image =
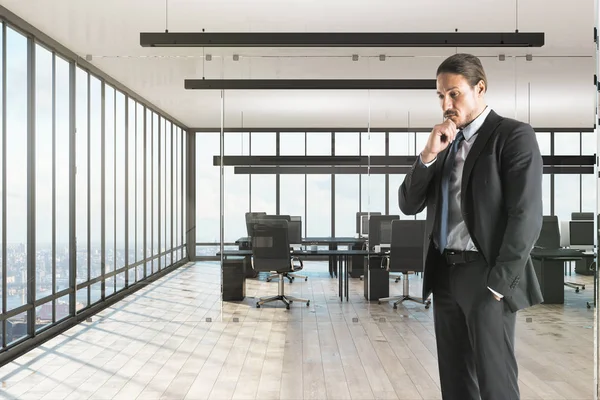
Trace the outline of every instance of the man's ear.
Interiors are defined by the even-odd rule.
[[[477,85],[478,87],[478,93],[480,96],[484,94],[486,90],[485,83],[483,80],[480,80]]]

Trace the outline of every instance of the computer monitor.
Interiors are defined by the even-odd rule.
[[[369,233],[369,216],[367,215],[361,215],[360,218],[361,223],[360,224],[360,236],[363,237],[368,237]]]
[[[298,247],[302,245],[302,224],[301,219],[297,219],[292,216],[290,221],[288,223],[288,237],[290,246],[294,247]]]
[[[594,221],[585,221],[582,220],[578,221],[569,221],[570,247],[574,249],[593,249],[594,241]]]
[[[361,212],[356,212],[356,234],[358,234],[362,236],[361,234],[363,225],[363,220],[362,216],[365,215],[381,215],[381,212],[374,212],[366,211],[368,212],[359,211]],[[368,233],[368,223],[367,221],[367,226],[365,229],[365,235],[369,234]]]

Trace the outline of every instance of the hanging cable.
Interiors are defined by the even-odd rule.
[[[165,0],[165,33],[168,33],[168,0]]]
[[[518,32],[518,0],[515,0],[516,4],[515,9],[515,32],[519,33]]]

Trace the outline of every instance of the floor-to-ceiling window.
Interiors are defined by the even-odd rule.
[[[276,214],[276,178],[274,174],[252,174],[250,182],[251,186],[250,211],[257,212],[265,212],[269,214]],[[250,155],[257,156],[276,156],[276,132],[252,132],[250,135]]]
[[[306,214],[305,235],[308,237],[322,237],[331,236],[331,215],[332,211],[331,194],[331,174],[309,174],[306,178]],[[306,137],[306,154],[314,156],[331,155],[331,132],[307,132]]]
[[[389,156],[411,156],[415,155],[415,132],[389,132]],[[398,190],[405,178],[405,174],[389,174],[389,215],[399,215],[401,219],[414,219],[414,216],[407,216],[399,209],[398,194]]]
[[[382,214],[386,214],[385,206],[386,202],[386,195],[385,174],[370,173],[372,174],[361,174],[361,210],[365,212],[379,212]],[[372,156],[382,156],[386,155],[385,132],[361,132],[361,155],[369,157]]]
[[[355,235],[356,231],[356,221],[355,217],[356,213],[360,208],[360,174],[338,174],[335,178],[335,232],[336,236],[351,237]],[[361,141],[359,132],[335,132],[335,156],[356,156],[360,155]],[[363,211],[367,210],[363,206]]]
[[[72,318],[150,275],[181,260],[184,251],[174,252],[174,246],[183,246],[184,195],[173,191],[184,191],[183,185],[173,185],[171,172],[184,179],[185,130],[161,114],[132,98],[116,83],[91,73],[81,65],[37,39],[2,22],[0,28],[0,120],[0,163],[0,252],[1,306],[0,357],[8,357],[4,351],[15,346],[31,346],[26,339],[50,331],[61,320]],[[181,230],[175,242],[172,228],[174,221]],[[171,154],[175,140],[179,146],[177,158]],[[156,264],[144,271],[144,264],[149,261]],[[144,115],[152,116],[149,127]]]
[[[306,204],[305,200],[306,188],[305,174],[289,174],[283,173],[279,175],[280,185],[280,194],[279,198],[280,204],[280,215],[300,216],[303,223],[303,227],[302,231],[304,234],[304,222],[306,218],[305,208]],[[304,156],[306,153],[306,134],[303,132],[281,132],[279,141],[280,145],[279,156]]]
[[[577,212],[580,210],[581,188],[579,175],[567,174],[554,174],[555,193],[554,200],[554,215],[558,216],[558,220],[566,221],[570,220],[572,212]],[[554,155],[580,155],[580,136],[578,133],[564,132],[554,132]],[[563,193],[562,196],[555,194]]]
[[[4,239],[6,250],[6,268],[3,278],[6,282],[6,301],[5,310],[9,312],[27,304],[29,287],[26,283],[34,278],[28,273],[28,261],[35,259],[28,244],[29,237],[27,233],[28,219],[28,133],[28,48],[31,44],[25,36],[7,26],[5,39],[6,51],[6,108],[5,157],[5,169],[6,192],[4,196],[6,214],[6,235]],[[9,344],[27,335],[29,327],[26,312],[23,312],[9,319],[5,325],[6,340]],[[10,166],[10,174],[7,167]]]

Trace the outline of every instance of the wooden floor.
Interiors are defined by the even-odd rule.
[[[284,285],[288,294],[311,299],[310,307],[295,302],[288,311],[280,301],[256,309],[255,298],[277,293],[277,282],[266,283],[263,277],[247,280],[246,301],[220,304],[220,264],[206,262],[187,265],[132,295],[123,301],[14,361],[0,369],[0,397],[19,399],[371,399],[440,399],[432,310],[410,301],[394,310],[390,304],[369,303],[363,299],[363,283],[355,278],[350,283],[350,302],[341,303],[337,294],[337,280],[329,277],[323,262],[304,263],[310,279]],[[576,276],[577,280],[586,282],[586,289],[579,293],[565,287],[566,304],[533,307],[519,313],[517,319],[517,351],[522,399],[593,399],[593,311],[586,308],[585,302],[593,298],[592,278]],[[420,292],[420,278],[411,274],[411,294]],[[390,294],[399,294],[403,284],[390,281]]]

